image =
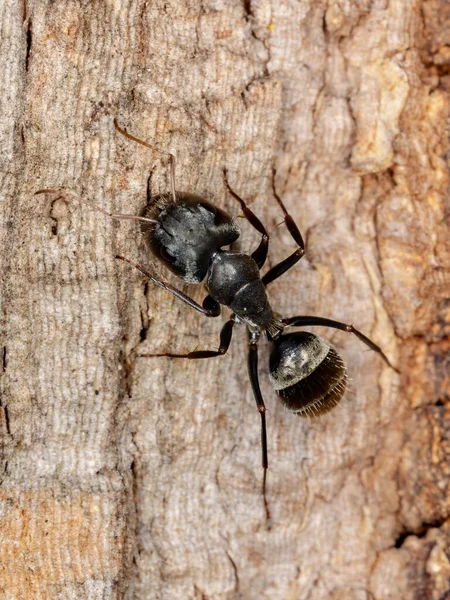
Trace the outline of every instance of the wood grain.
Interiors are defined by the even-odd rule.
[[[2,373],[1,381],[0,597],[8,599],[264,600],[417,600],[450,598],[449,509],[449,257],[448,147],[450,12],[445,0],[230,2],[219,0],[108,0],[26,0],[1,3],[0,233]],[[177,189],[201,194],[238,216],[238,206],[223,188],[222,167],[227,166],[231,183],[268,227],[271,237],[270,267],[295,249],[269,187],[272,164],[277,164],[277,188],[307,241],[307,254],[293,271],[270,286],[270,301],[282,315],[315,314],[352,323],[376,341],[400,370],[399,376],[353,337],[331,330],[314,330],[333,342],[347,361],[351,380],[345,399],[332,413],[318,420],[298,420],[280,406],[267,378],[268,344],[260,344],[261,383],[268,410],[270,532],[265,527],[261,488],[259,422],[245,368],[247,343],[243,328],[238,328],[228,355],[204,362],[137,357],[141,353],[215,348],[224,318],[205,319],[145,281],[141,275],[113,258],[119,252],[175,282],[148,254],[136,223],[117,223],[63,196],[33,195],[39,188],[68,187],[109,211],[139,213],[144,208],[149,172],[154,193],[169,190],[167,159],[121,137],[112,126],[114,117],[133,134],[177,155]],[[242,220],[241,250],[251,252],[259,238]],[[204,291],[190,286],[186,290],[200,301]]]

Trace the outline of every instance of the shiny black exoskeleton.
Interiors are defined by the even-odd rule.
[[[188,283],[197,284],[205,281],[209,296],[207,304],[217,303],[216,309],[208,316],[216,316],[220,311],[219,304],[229,307],[238,318],[254,330],[270,331],[275,335],[277,330],[283,328],[282,322],[276,319],[268,301],[264,285],[261,279],[259,267],[253,257],[242,253],[223,250],[223,246],[229,246],[239,238],[240,230],[235,222],[227,213],[200,197],[189,193],[178,193],[168,203],[166,195],[152,198],[150,206],[145,213],[146,217],[153,220],[153,224],[144,223],[142,227],[152,252],[160,260],[174,273]]]
[[[261,235],[261,241],[253,253],[249,255],[225,249],[238,239],[240,231],[234,220],[224,211],[200,197],[190,193],[176,191],[174,157],[169,155],[171,170],[171,193],[150,197],[144,216],[105,213],[114,218],[139,220],[152,253],[186,283],[195,284],[205,283],[208,294],[201,305],[172,285],[157,278],[139,265],[121,256],[116,257],[135,267],[148,278],[206,316],[218,317],[222,306],[230,307],[232,315],[222,328],[218,350],[203,350],[180,354],[138,355],[196,359],[209,358],[225,354],[230,346],[234,324],[243,322],[247,327],[249,340],[248,371],[262,426],[262,465],[264,469],[263,492],[267,518],[269,517],[265,493],[266,472],[268,467],[265,409],[258,378],[258,341],[263,333],[273,345],[269,367],[269,376],[272,384],[285,406],[296,414],[310,417],[326,413],[339,403],[345,391],[347,376],[346,365],[331,344],[313,334],[305,332],[284,333],[285,328],[292,326],[326,326],[352,333],[390,364],[386,356],[378,346],[351,325],[320,317],[304,316],[282,318],[272,310],[266,294],[266,286],[282,275],[298,262],[304,254],[304,244],[299,229],[276,192],[274,182],[275,172],[272,179],[273,194],[284,215],[284,222],[297,247],[293,253],[261,276],[260,272],[265,263],[268,251],[269,236],[263,224],[243,200],[231,189],[224,169],[224,182],[230,194],[237,200],[246,219]],[[149,144],[129,134],[115,123],[116,129],[131,140],[150,148]],[[65,193],[103,212],[107,212],[66,190]],[[43,193],[62,192],[54,189],[38,192]]]
[[[237,240],[240,234],[239,228],[230,216],[222,210],[196,195],[188,193],[177,193],[175,203],[165,195],[155,197],[151,199],[151,206],[146,209],[145,216],[154,219],[154,224],[142,226],[151,249],[158,259],[163,261],[170,270],[188,283],[199,284],[204,280],[210,267],[211,260],[222,247],[228,246]]]
[[[301,331],[280,336],[270,357],[269,376],[274,388],[280,396],[285,406],[300,416],[309,417],[317,416],[328,412],[339,403],[345,390],[347,378],[347,373],[345,364],[334,348],[327,342],[312,333]]]

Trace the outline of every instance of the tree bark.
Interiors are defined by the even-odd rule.
[[[1,7],[1,299],[2,303],[0,597],[7,599],[204,599],[413,600],[450,598],[449,456],[450,452],[448,151],[450,8],[445,0],[254,2],[130,0],[92,1],[4,0]],[[271,235],[269,268],[296,249],[271,192],[271,164],[277,163],[276,187],[307,241],[307,253],[299,265],[269,287],[270,302],[281,315],[314,314],[351,323],[375,340],[399,369],[399,375],[351,335],[326,329],[313,330],[332,342],[346,360],[351,380],[345,398],[335,410],[320,419],[302,420],[282,408],[267,378],[269,345],[260,343],[260,378],[268,413],[270,531],[264,521],[259,421],[246,371],[247,342],[244,327],[237,327],[227,356],[204,361],[138,357],[144,353],[216,348],[224,319],[206,319],[153,285],[114,255],[123,255],[180,286],[148,253],[136,222],[118,223],[62,195],[33,195],[38,189],[62,186],[110,211],[139,214],[144,207],[149,173],[153,194],[169,190],[167,159],[120,136],[113,127],[114,116],[129,132],[177,155],[177,190],[196,192],[237,216],[240,209],[224,189],[221,169],[228,167],[230,183],[265,223]],[[259,238],[243,219],[239,248],[251,253]],[[182,287],[199,302],[205,293],[199,286]]]

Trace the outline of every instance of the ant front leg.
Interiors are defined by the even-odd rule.
[[[115,258],[124,261],[141,272],[145,276],[158,286],[166,290],[194,309],[209,317],[216,317],[220,315],[221,311],[220,304],[214,300],[210,295],[206,296],[201,306],[191,298],[173,286],[156,278],[138,264],[133,262],[122,256],[116,254]]]
[[[265,263],[267,257],[269,242],[269,236],[264,226],[260,220],[246,204],[244,200],[235,193],[228,182],[227,173],[227,168],[223,169],[224,182],[229,192],[239,203],[243,212],[245,217],[250,223],[262,236],[261,241],[257,249],[251,255],[257,264],[259,269],[261,269]]]
[[[281,276],[299,261],[303,256],[305,252],[305,247],[303,239],[299,229],[291,215],[290,215],[281,199],[276,192],[275,181],[276,170],[273,168],[272,175],[272,188],[273,194],[284,214],[284,222],[290,234],[298,246],[297,250],[288,257],[270,269],[262,278],[262,280],[265,286]]]
[[[338,329],[345,332],[354,334],[357,338],[372,350],[379,354],[387,365],[398,373],[398,369],[394,367],[379,346],[352,325],[320,317],[312,316],[294,316],[294,317],[282,319],[282,322],[287,326],[303,326],[307,327],[312,326],[323,326]]]
[[[224,355],[228,350],[232,339],[233,327],[235,323],[235,315],[233,315],[230,320],[227,321],[221,330],[219,347],[218,351],[208,350],[195,351],[184,354],[165,353],[157,354],[138,354],[138,357],[159,357],[161,356],[175,358],[202,359],[210,358]]]

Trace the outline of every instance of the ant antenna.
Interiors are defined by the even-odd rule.
[[[151,218],[128,214],[121,214],[111,213],[103,209],[89,200],[85,200],[73,191],[69,189],[59,187],[57,188],[39,190],[34,194],[59,194],[63,197],[69,197],[78,201],[86,205],[92,209],[96,210],[114,219],[121,220],[134,220],[142,222],[157,224],[156,220]],[[175,158],[172,153],[159,149],[144,141],[130,134],[124,129],[119,126],[116,118],[114,118],[114,125],[117,131],[127,138],[152,150],[168,156],[170,167],[170,180],[172,197],[174,202],[176,202],[175,175]]]
[[[175,157],[172,153],[159,149],[152,145],[130,134],[124,129],[119,126],[116,118],[114,118],[114,125],[117,131],[127,138],[152,150],[168,156],[169,157],[170,171],[170,180],[172,196],[175,203],[176,201],[175,176]]]
[[[82,198],[72,190],[64,188],[55,188],[53,189],[45,189],[35,192],[35,195],[42,194],[60,194],[60,197],[69,197],[86,205],[92,209],[96,210],[113,219],[122,220],[135,220],[150,223],[157,223],[157,220],[136,215],[111,213],[103,209],[99,206],[88,200]]]

